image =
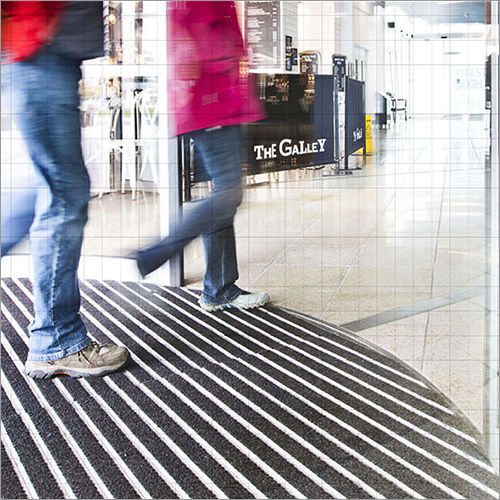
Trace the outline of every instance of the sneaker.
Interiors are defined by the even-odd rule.
[[[198,302],[200,306],[203,310],[211,312],[234,308],[235,309],[250,309],[260,307],[266,304],[269,300],[269,295],[264,292],[259,292],[253,293],[247,292],[243,292],[234,299],[228,302],[220,304],[212,304],[205,302],[200,299]]]
[[[46,362],[32,361],[28,360],[25,365],[25,373],[34,378],[50,378],[56,375],[65,375],[75,378],[81,377],[102,376],[117,370],[125,364],[128,358],[128,350],[124,347],[107,344],[99,344],[93,341],[89,346],[75,353],[57,360]]]

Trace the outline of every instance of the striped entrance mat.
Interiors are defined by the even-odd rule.
[[[441,498],[498,498],[497,477],[480,448],[474,429],[443,395],[406,365],[352,335],[272,307],[251,311],[204,313],[197,305],[197,294],[189,290],[128,283],[90,281],[82,283],[82,313],[92,337],[101,342],[123,343],[133,354],[127,370],[101,379],[73,380],[63,377],[48,381],[34,381],[21,374],[27,351],[26,331],[33,314],[31,287],[27,280],[2,280],[2,403],[1,498]]]

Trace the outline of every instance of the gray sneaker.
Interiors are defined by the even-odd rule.
[[[49,362],[27,361],[25,365],[25,373],[34,378],[49,378],[56,375],[66,375],[74,378],[96,376],[102,376],[117,370],[123,366],[128,359],[128,350],[124,347],[107,344],[99,344],[93,341],[89,346],[71,355]]]
[[[253,293],[247,292],[243,292],[234,299],[228,302],[220,304],[212,304],[205,302],[200,299],[198,302],[201,308],[206,311],[213,312],[231,308],[240,309],[250,309],[260,307],[266,304],[269,300],[269,295],[264,292],[259,292]]]

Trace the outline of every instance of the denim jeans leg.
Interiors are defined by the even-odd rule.
[[[33,224],[30,229],[31,249],[34,267],[33,289],[35,316],[30,328],[30,338],[28,359],[35,361],[48,361],[57,359],[79,351],[90,343],[85,326],[79,314],[80,298],[77,274],[83,235],[83,229],[86,222],[90,182],[82,157],[78,86],[81,76],[80,61],[63,58],[46,49],[34,58],[11,65],[11,84],[16,104],[16,120],[25,140],[33,164],[47,188],[38,190]]]
[[[216,231],[203,234],[203,240],[205,253],[206,269],[204,280],[204,285],[202,294],[203,300],[211,303],[219,303],[231,300],[237,296],[241,291],[235,284],[239,276],[238,271],[234,227],[231,220],[229,226]]]
[[[197,149],[202,157],[205,169],[212,181],[212,192],[207,198],[194,204],[189,212],[179,220],[170,235],[157,244],[139,252],[139,266],[144,273],[148,273],[159,267],[171,257],[182,250],[188,243],[202,234],[204,238],[207,269],[204,284],[203,299],[213,303],[222,303],[238,295],[241,290],[233,283],[238,279],[233,223],[236,211],[242,199],[241,162],[239,153],[240,139],[239,126],[231,126],[211,131],[198,131],[192,134]]]
[[[235,235],[233,223],[236,210],[242,199],[242,180],[240,151],[241,135],[239,126],[225,128],[208,133],[199,131],[195,136],[195,140],[203,156],[205,167],[212,180],[213,190],[212,195],[215,200],[219,193],[224,193],[225,199],[222,203],[226,208],[225,213],[219,217],[212,217],[212,229],[203,233],[206,267],[202,297],[205,302],[212,303],[223,303],[236,297],[241,291],[235,284],[239,276],[238,271]]]

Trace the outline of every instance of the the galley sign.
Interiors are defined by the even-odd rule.
[[[254,146],[255,160],[265,160],[277,158],[278,154],[283,157],[296,156],[324,152],[325,148],[326,138],[320,138],[313,142],[307,142],[303,140],[295,141],[295,143],[292,139],[286,138],[277,143],[265,145],[262,144]]]

